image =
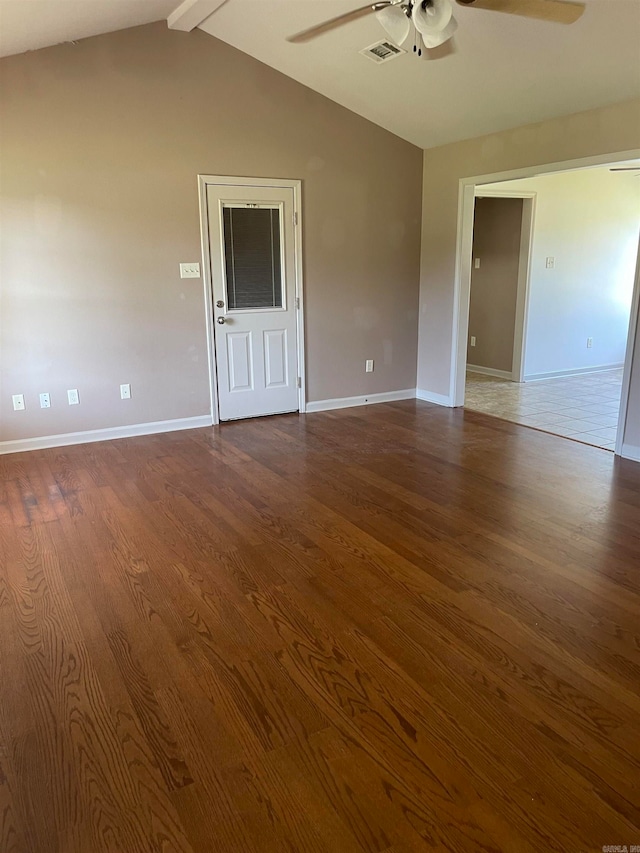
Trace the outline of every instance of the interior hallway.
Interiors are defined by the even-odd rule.
[[[465,408],[477,411],[612,451],[615,446],[623,369],[520,383],[467,371]]]

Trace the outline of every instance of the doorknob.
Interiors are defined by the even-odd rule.
[[[217,318],[217,323],[220,324],[224,324],[226,321],[225,317],[221,316]]]

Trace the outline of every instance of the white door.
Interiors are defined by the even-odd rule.
[[[298,411],[297,331],[294,227],[294,193],[293,188],[207,185],[207,200],[219,414],[220,421]]]

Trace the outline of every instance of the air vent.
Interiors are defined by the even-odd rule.
[[[360,51],[360,53],[378,64],[393,59],[402,54],[407,52],[389,41],[381,41],[370,46]]]

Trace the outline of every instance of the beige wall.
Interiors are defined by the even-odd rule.
[[[428,394],[449,397],[449,386],[454,315],[453,308],[457,229],[459,180],[464,177],[495,175],[506,171],[638,149],[640,145],[640,99],[610,106],[424,151],[423,188],[423,223],[417,387]],[[630,414],[640,412],[640,347],[636,347],[633,379],[630,391]],[[626,441],[640,447],[640,422],[628,423]]]
[[[200,261],[197,173],[303,179],[308,399],[317,400],[415,387],[422,151],[203,32],[177,33],[159,23],[4,59],[0,64],[1,182],[0,439],[6,440],[194,416],[208,413],[208,381],[202,283],[177,276],[180,261]],[[24,392],[28,410],[14,414],[10,395]],[[67,388],[78,388],[82,404],[70,408],[65,400]],[[39,410],[38,393],[49,391],[53,408]],[[132,400],[119,401],[120,383],[132,385]],[[375,358],[375,373],[363,372],[366,358]]]
[[[449,385],[453,323],[454,275],[455,271],[459,180],[464,177],[496,174],[506,171],[630,150],[640,147],[640,101],[636,100],[432,149],[424,151],[423,188],[423,225],[418,363],[418,387],[431,394],[449,396]]]
[[[469,315],[469,338],[467,352],[467,364],[508,372],[510,375],[512,370],[523,210],[523,199],[497,198],[477,198],[475,202],[473,245],[474,266],[472,270]],[[471,348],[470,341],[472,335],[476,338],[476,345]],[[475,269],[475,259],[479,259],[480,267]]]
[[[529,302],[526,338],[525,379],[560,371],[587,369],[622,364],[625,357],[640,224],[640,181],[634,172],[611,172],[607,166],[548,175],[530,179],[487,185],[483,190],[535,192],[535,216],[529,280]],[[546,257],[554,257],[554,269],[546,268]],[[589,336],[594,344],[590,349],[585,345]]]

